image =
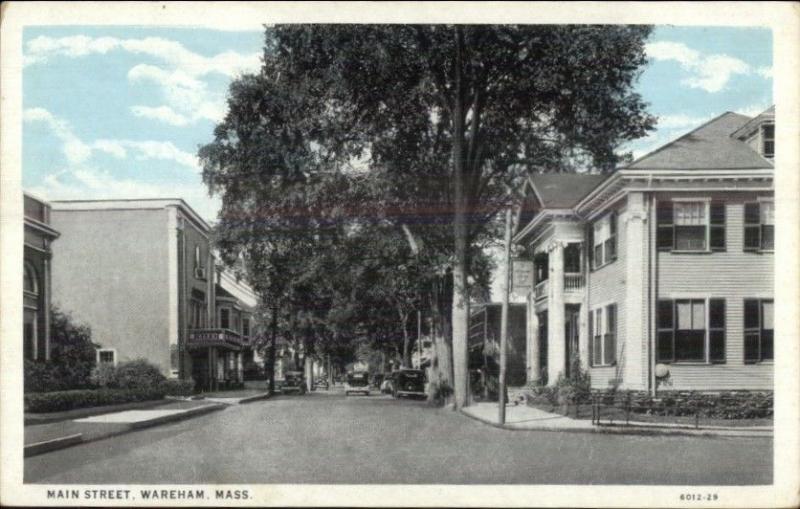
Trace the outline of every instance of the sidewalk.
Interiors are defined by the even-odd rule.
[[[111,437],[136,430],[189,418],[225,408],[224,404],[202,401],[169,401],[152,408],[143,409],[111,410],[107,413],[95,414],[71,420],[24,426],[24,456],[28,457],[79,444]]]
[[[482,402],[463,408],[462,413],[467,416],[493,426],[511,430],[522,430],[611,433],[626,434],[715,436],[772,437],[773,428],[762,426],[746,427],[702,426],[696,428],[681,424],[665,423],[650,423],[631,421],[628,425],[604,423],[595,426],[589,419],[576,419],[548,412],[525,405],[506,405],[506,421],[504,425],[498,424],[498,403]]]

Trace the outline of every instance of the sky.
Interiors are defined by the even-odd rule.
[[[259,70],[263,38],[261,30],[239,31],[168,27],[63,26],[55,27],[26,27],[23,36],[23,188],[48,200],[177,197],[185,199],[201,216],[213,222],[219,208],[219,197],[210,197],[202,181],[196,149],[213,140],[213,128],[225,116],[228,85],[236,76]],[[651,135],[620,148],[640,157],[727,110],[754,116],[772,104],[772,37],[769,28],[657,27],[645,46],[650,61],[636,86],[652,113],[660,118],[658,128]]]

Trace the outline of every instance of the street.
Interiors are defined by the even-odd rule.
[[[25,462],[25,483],[153,483],[231,483],[432,483],[455,484],[499,483],[506,484],[627,484],[728,485],[772,483],[772,439],[641,436],[500,430],[475,421],[446,409],[432,409],[424,401],[396,400],[380,395],[346,397],[337,391],[322,391],[300,396],[280,396],[261,402],[235,406],[201,417],[29,458]]]

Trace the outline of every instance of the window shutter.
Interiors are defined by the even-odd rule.
[[[760,208],[759,203],[746,203],[744,206],[744,251],[752,251],[760,249],[761,243],[760,212]]]
[[[760,350],[760,304],[758,299],[746,299],[744,302],[744,363],[754,363],[759,361],[761,357]]]
[[[609,216],[609,225],[610,235],[607,241],[606,258],[610,261],[616,260],[617,256],[617,247],[618,249],[617,237],[618,215],[616,211],[612,211]]]
[[[674,321],[673,313],[674,309],[672,300],[659,300],[657,310],[657,344],[656,361],[669,363],[674,360],[674,329],[673,325]]]
[[[673,205],[671,201],[660,201],[657,206],[657,248],[660,250],[671,250],[674,246],[674,230]]]
[[[725,314],[726,308],[724,299],[710,299],[709,304],[709,360],[713,363],[725,363]]]
[[[726,251],[726,209],[724,203],[711,203],[710,208],[710,247],[712,251]]]
[[[594,269],[594,228],[591,222],[588,226],[588,245],[586,250],[589,267],[589,269]]]
[[[606,334],[604,334],[604,356],[603,363],[607,365],[613,364],[616,358],[615,344],[616,342],[616,304],[611,304],[606,307]]]

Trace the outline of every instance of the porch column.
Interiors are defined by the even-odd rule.
[[[526,358],[527,378],[527,382],[537,382],[540,378],[540,373],[539,350],[540,352],[539,323],[538,316],[535,309],[535,298],[533,293],[529,293],[527,301],[528,327],[526,338],[527,338]]]
[[[554,385],[560,373],[564,373],[566,365],[565,311],[564,300],[564,244],[559,241],[554,241],[548,246],[549,256],[549,291],[548,314],[548,385]]]
[[[590,342],[588,326],[589,316],[589,307],[588,270],[584,265],[584,289],[579,316],[579,351],[580,365],[582,370],[588,370],[590,364],[589,353],[589,346]]]
[[[244,379],[243,378],[243,354],[241,351],[236,353],[237,359],[237,379],[239,383],[243,383]]]
[[[648,304],[647,286],[644,280],[650,272],[647,268],[647,214],[643,192],[628,194],[628,204],[624,219],[626,235],[625,246],[626,295],[625,304],[625,338],[617,338],[618,352],[622,352],[625,357],[616,359],[623,364],[623,387],[630,389],[647,389],[647,358],[645,354],[648,341],[645,308]]]

